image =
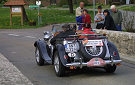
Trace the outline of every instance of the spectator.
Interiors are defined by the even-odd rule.
[[[91,31],[91,18],[89,14],[88,15],[88,11],[89,10],[85,9],[83,11],[84,17],[83,15],[82,23],[85,23],[85,25],[83,25],[83,29],[84,33],[80,33],[83,35],[84,34],[95,34],[95,33]],[[89,37],[94,37],[92,36],[80,36],[79,38],[83,39]]]
[[[118,9],[117,10],[115,5],[112,5],[110,9],[111,9],[111,15],[114,21],[115,25],[117,29],[115,30],[120,31],[122,31],[122,26],[121,28],[122,20],[122,14]]]
[[[85,2],[80,2],[80,6],[76,9],[76,19],[77,23],[81,23],[82,21],[83,16],[81,15],[83,15],[84,3]],[[79,26],[79,30],[81,30],[81,28],[83,27]]]
[[[88,13],[88,11],[89,10],[85,9],[83,11],[84,17],[83,15],[82,23],[85,23],[84,27],[83,25],[83,30],[88,29],[92,30],[91,29],[91,17]]]
[[[103,29],[112,30],[116,30],[116,29],[112,16],[110,14],[109,10],[105,9],[107,10],[103,10],[105,11],[103,12],[105,17],[105,21],[103,27]]]
[[[98,12],[94,19],[96,21],[94,22],[98,22],[97,23],[96,29],[100,29],[103,28],[104,20],[105,17],[103,13],[102,12],[102,7],[100,6],[98,6]]]

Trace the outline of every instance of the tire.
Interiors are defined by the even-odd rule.
[[[107,73],[114,73],[116,70],[117,66],[114,64],[113,66],[109,64],[110,65],[105,66],[105,69]]]
[[[99,54],[101,55],[91,55],[86,51],[86,47],[81,43],[80,44],[81,48],[80,46],[80,52],[84,58],[85,60],[89,60],[93,58],[98,57],[104,59],[104,58],[106,54],[106,47],[104,43],[103,42],[102,53]]]
[[[40,51],[38,47],[36,47],[35,52],[35,56],[37,64],[37,65],[42,66],[44,65],[44,60],[41,55]]]
[[[65,67],[62,63],[58,54],[58,52],[55,52],[54,57],[54,68],[55,72],[58,77],[61,77],[65,75]]]

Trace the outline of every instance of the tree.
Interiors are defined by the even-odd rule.
[[[73,0],[68,0],[69,7],[70,13],[73,13]]]
[[[6,0],[0,0],[0,3],[3,4],[8,1]]]
[[[23,18],[25,22],[28,22],[29,21],[24,7],[23,5]]]

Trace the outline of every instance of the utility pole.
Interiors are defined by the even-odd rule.
[[[94,12],[93,10],[94,14],[94,18],[95,16],[95,0],[93,0],[93,8]],[[95,27],[95,19],[94,21],[94,29]]]

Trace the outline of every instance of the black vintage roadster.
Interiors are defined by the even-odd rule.
[[[69,36],[68,38],[63,36],[62,37],[58,37],[55,44],[52,45],[50,42],[59,32],[63,31],[62,26],[64,24],[54,24],[52,27],[52,31],[45,31],[44,34],[44,38],[42,39],[37,40],[34,44],[35,48],[35,58],[38,65],[41,66],[46,64],[49,65],[49,64],[54,65],[54,69],[56,73],[56,75],[60,77],[65,75],[66,70],[71,69],[75,69],[79,68],[82,69],[85,67],[97,67],[104,68],[106,72],[111,73],[115,72],[117,66],[120,65],[121,60],[117,49],[115,45],[111,42],[109,42],[105,34],[92,34],[86,33],[86,34],[82,31],[77,31],[76,28],[77,28],[76,24],[71,23],[69,28],[66,30],[71,30],[75,31],[75,34],[73,35],[67,35]],[[80,37],[84,36],[83,37],[83,38]]]

